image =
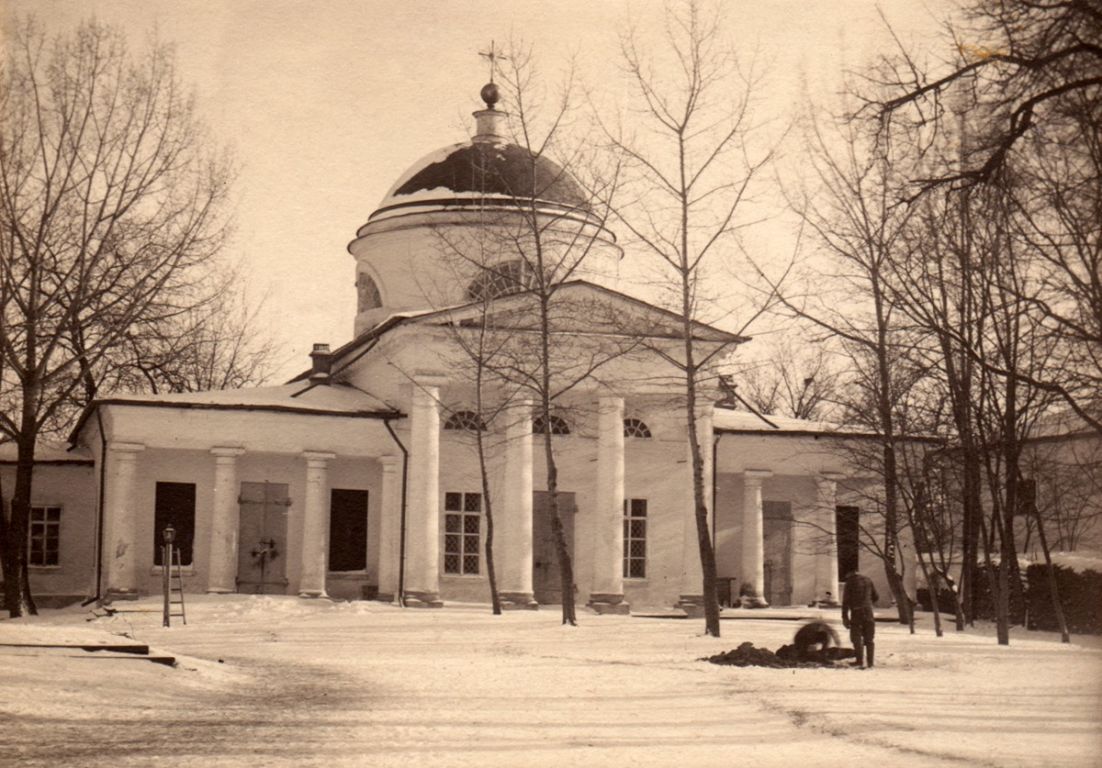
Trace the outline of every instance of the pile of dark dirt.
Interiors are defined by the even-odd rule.
[[[716,664],[744,667],[752,666],[774,668],[795,668],[824,667],[833,668],[841,666],[840,662],[855,658],[855,651],[850,648],[828,648],[824,650],[815,650],[807,652],[801,660],[795,645],[786,645],[774,652],[764,648],[757,648],[750,642],[744,642],[735,649],[701,659]]]

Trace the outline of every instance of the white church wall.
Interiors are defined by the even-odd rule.
[[[791,602],[797,605],[809,603],[815,595],[815,565],[817,558],[825,554],[813,521],[817,508],[815,478],[806,475],[784,474],[779,473],[765,479],[762,486],[762,502],[789,502],[792,510],[790,575],[792,588]],[[743,481],[741,474],[721,473],[717,476],[716,493],[716,546],[717,576],[729,580],[736,598],[738,594],[742,555]]]
[[[379,569],[380,519],[382,508],[382,476],[381,465],[375,460],[338,457],[328,463],[328,477],[330,492],[334,489],[364,490],[368,492],[366,569],[361,571],[338,572],[330,569],[327,574],[327,592],[330,597],[341,599],[358,599],[364,596],[364,586],[378,586]]]
[[[196,487],[193,551],[192,565],[182,568],[186,591],[205,591],[208,571],[210,535],[213,501],[214,457],[207,452],[192,450],[168,450],[155,448],[143,451],[136,456],[137,471],[134,492],[135,503],[134,560],[136,568],[138,591],[146,593],[156,593],[162,590],[162,575],[160,567],[155,566],[155,548],[161,543],[161,532],[155,530],[155,515],[156,483],[161,482],[194,483]],[[105,573],[109,572],[109,560],[116,554],[109,545],[113,539],[110,519],[104,549]]]
[[[643,579],[625,579],[625,597],[634,609],[647,608],[667,608],[677,602],[681,592],[682,559],[685,548],[684,540],[685,516],[691,514],[692,496],[687,441],[656,438],[649,439],[627,439],[625,450],[625,494],[627,498],[645,498],[647,502],[647,577]],[[661,429],[660,420],[651,414],[648,426],[654,423],[653,430]]]
[[[95,570],[96,487],[95,470],[92,465],[70,464],[37,464],[34,470],[31,507],[60,507],[58,563],[54,565],[29,566],[31,590],[40,607],[49,607],[94,594]],[[0,482],[5,508],[9,508],[15,485],[15,464],[0,464]]]

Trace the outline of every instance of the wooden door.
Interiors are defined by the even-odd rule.
[[[239,500],[240,508],[239,541],[238,592],[253,594],[285,594],[289,583],[286,574],[287,544],[287,519],[290,503],[287,484],[259,482],[242,482]]]
[[[535,600],[541,604],[562,604],[561,578],[552,524],[549,493],[540,491],[534,493],[533,504],[533,587]],[[572,560],[574,556],[574,529],[575,497],[573,492],[558,492],[557,497],[560,515],[564,528],[567,550]]]
[[[792,521],[791,504],[787,502],[767,502],[763,503],[764,590],[766,599],[772,606],[783,606],[790,605],[792,601],[791,551],[792,547]]]

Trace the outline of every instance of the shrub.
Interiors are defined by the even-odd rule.
[[[1102,634],[1102,573],[1091,570],[1080,572],[1054,564],[1060,600],[1070,632],[1077,634]],[[1059,627],[1052,603],[1046,564],[1030,565],[1026,572],[1027,583],[1028,629],[1059,631]]]

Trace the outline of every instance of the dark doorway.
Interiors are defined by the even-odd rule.
[[[362,571],[366,569],[368,500],[368,490],[332,489],[330,511],[329,560],[328,571]]]
[[[533,587],[535,600],[541,604],[562,604],[561,580],[553,530],[550,506],[550,493],[538,491],[533,494]],[[559,492],[557,496],[559,511],[563,525],[567,548],[572,560],[574,555],[574,534],[575,496],[573,492]]]
[[[163,565],[163,544],[162,533],[170,524],[175,530],[175,546],[179,549],[181,565],[192,565],[195,522],[196,485],[192,483],[157,482],[155,489],[154,560],[155,565]]]
[[[286,574],[286,544],[287,516],[290,505],[287,484],[260,482],[243,482],[241,486],[238,585],[238,592],[254,594],[285,594],[289,583]]]
[[[851,506],[837,506],[836,511],[836,529],[838,568],[839,577],[843,579],[852,572],[858,570],[859,562],[859,508]]]

